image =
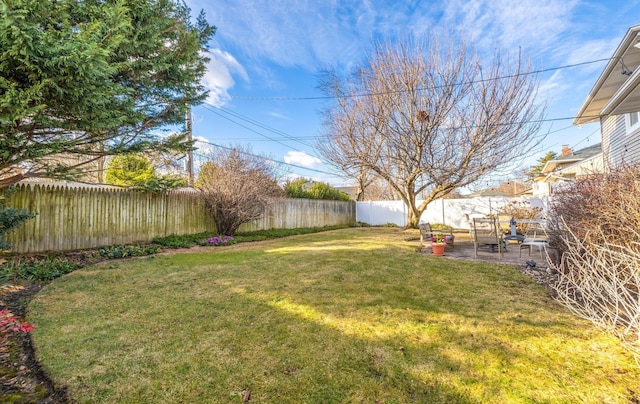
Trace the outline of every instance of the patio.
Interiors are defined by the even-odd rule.
[[[499,252],[490,252],[489,246],[480,246],[476,257],[474,251],[474,245],[468,232],[466,231],[454,231],[455,239],[454,248],[447,247],[443,258],[460,260],[481,261],[517,266],[520,271],[533,279],[537,283],[548,286],[556,282],[557,276],[554,270],[550,268],[547,258],[541,259],[540,254],[535,248],[532,252],[530,256],[526,250],[522,252],[522,257],[520,257],[520,250],[519,243],[511,241],[507,244],[507,248],[502,257]],[[432,254],[430,245],[426,245],[420,249],[420,254],[430,255]],[[535,261],[535,267],[528,266],[527,261]]]

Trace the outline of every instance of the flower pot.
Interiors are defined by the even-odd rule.
[[[432,248],[432,254],[435,256],[443,256],[446,244],[447,243],[433,243],[431,244]]]

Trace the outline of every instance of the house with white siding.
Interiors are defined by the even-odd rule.
[[[539,175],[533,180],[532,189],[532,195],[538,197],[549,196],[566,184],[573,181],[577,178],[597,173],[602,173],[604,169],[602,148],[600,143],[577,150],[573,150],[567,145],[563,145],[560,155],[554,159],[546,162]]]
[[[578,125],[593,122],[600,122],[604,163],[606,168],[614,168],[626,164],[640,163],[640,24],[629,28],[629,29],[585,100],[573,122]]]

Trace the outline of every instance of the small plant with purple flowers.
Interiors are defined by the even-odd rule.
[[[207,240],[209,244],[210,245],[217,246],[235,244],[236,242],[233,237],[224,235],[223,235],[212,237],[208,239]]]

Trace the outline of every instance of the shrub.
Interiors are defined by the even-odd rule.
[[[98,250],[100,257],[107,259],[113,259],[130,257],[151,255],[162,252],[162,247],[157,245],[114,245],[112,246],[103,247]]]
[[[0,282],[4,282],[12,279],[20,279],[37,282],[47,282],[83,267],[87,264],[94,263],[106,259],[112,259],[139,256],[144,256],[158,253],[162,251],[162,247],[158,245],[114,245],[100,248],[96,251],[69,253],[62,255],[64,253],[57,253],[46,257],[38,256],[32,256],[28,257],[22,256],[12,258],[0,265]]]
[[[209,244],[205,241],[209,238],[215,236],[215,233],[207,232],[202,233],[183,235],[175,235],[175,234],[163,237],[157,237],[152,240],[152,244],[157,244],[167,248],[188,248],[192,247],[196,245],[204,245]]]
[[[561,273],[556,288],[558,298],[576,314],[613,333],[631,344],[640,352],[640,180],[640,167],[625,167],[607,174],[595,175],[580,179],[558,192],[552,201],[549,225],[551,230],[551,245],[561,253],[561,263],[555,268]]]
[[[499,213],[507,215],[514,218],[523,219],[540,219],[543,212],[542,208],[531,206],[530,201],[511,201],[501,208]],[[519,234],[526,234],[529,224],[521,222],[517,222],[516,227],[516,232]]]
[[[238,147],[230,149],[216,148],[208,161],[201,166],[195,185],[201,190],[201,194],[207,208],[214,218],[219,233],[233,236],[241,225],[262,217],[267,206],[284,196],[284,192],[277,183],[278,171],[276,167],[263,157],[250,153],[249,149]]]
[[[234,243],[261,241],[269,239],[284,237],[294,235],[306,234],[330,230],[345,228],[349,226],[343,225],[330,226],[307,228],[283,229],[277,229],[261,230],[246,232],[238,232],[234,237]],[[198,245],[206,246],[214,244],[208,240],[217,237],[226,237],[210,232],[200,233],[188,235],[172,235],[164,237],[157,237],[152,240],[152,243],[160,245],[167,248],[189,248]]]
[[[60,257],[46,258],[29,257],[27,258],[17,258],[3,263],[0,267],[0,279],[5,280],[16,278],[34,281],[50,281],[63,275],[71,272],[83,266],[82,265]]]
[[[287,181],[284,186],[284,191],[289,198],[317,199],[326,200],[351,201],[351,197],[347,194],[324,182],[317,182],[304,178],[298,178],[298,179]]]
[[[35,217],[35,214],[25,210],[21,210],[10,207],[6,207],[6,202],[9,197],[17,191],[17,188],[13,187],[8,187],[0,190],[0,250],[5,249],[9,249],[10,245],[5,242],[7,234],[12,230],[16,228],[24,222]]]
[[[206,239],[207,244],[210,245],[216,246],[227,245],[236,244],[236,242],[234,238],[233,237],[224,235],[219,235],[221,236],[217,236]]]

